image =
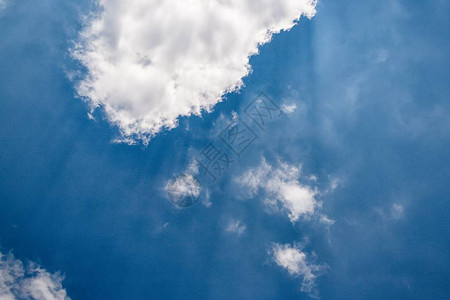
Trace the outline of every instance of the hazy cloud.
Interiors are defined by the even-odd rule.
[[[7,0],[0,0],[0,11],[6,8],[7,2]]]
[[[289,114],[294,112],[297,108],[297,107],[295,103],[291,103],[293,104],[282,104],[281,109],[283,112]]]
[[[246,230],[246,225],[241,222],[242,221],[236,220],[231,220],[226,228],[226,231],[230,233],[233,233],[239,236],[241,236]]]
[[[174,204],[178,204],[180,200],[186,197],[191,197],[196,198],[200,195],[201,189],[200,185],[193,175],[188,173],[185,173],[181,175],[168,181],[166,185],[165,190],[169,193],[170,199]]]

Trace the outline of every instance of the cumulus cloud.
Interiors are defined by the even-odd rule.
[[[246,225],[241,222],[242,221],[236,220],[231,220],[226,228],[226,231],[230,233],[233,233],[239,236],[241,236],[246,230]]]
[[[273,259],[277,265],[286,270],[292,276],[302,278],[301,291],[308,293],[312,297],[318,297],[318,292],[316,288],[315,280],[324,270],[327,266],[319,265],[315,265],[310,257],[304,252],[300,246],[295,244],[291,246],[290,244],[284,244],[284,245],[275,243],[272,247],[271,252]]]
[[[92,109],[102,106],[110,123],[117,125],[125,141],[138,140],[146,142],[159,131],[176,127],[178,116],[198,115],[203,111],[210,111],[217,102],[221,101],[224,94],[242,88],[242,79],[250,72],[249,57],[258,53],[258,47],[270,41],[273,34],[292,28],[301,16],[314,17],[316,0],[167,0],[163,1],[155,0],[99,0],[99,9],[89,20],[80,34],[80,38],[71,53],[87,69],[87,76],[80,81],[77,87],[78,94],[91,104]]]
[[[29,299],[42,300],[70,300],[66,293],[65,289],[62,286],[62,282],[65,277],[58,273],[52,274],[43,269],[34,263],[29,263],[25,266],[21,261],[14,258],[13,254],[3,255],[0,251],[0,299],[3,300]]]
[[[291,165],[282,162],[275,168],[271,166],[263,159],[260,166],[247,170],[243,175],[236,179],[237,183],[249,190],[250,197],[254,197],[259,190],[264,190],[266,199],[265,202],[271,209],[286,211],[291,222],[295,223],[303,216],[308,216],[312,215],[320,204],[316,198],[319,195],[316,189],[307,185],[300,183],[299,179],[301,175],[301,168],[296,166]]]

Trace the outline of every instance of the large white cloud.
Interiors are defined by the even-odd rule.
[[[58,273],[52,274],[33,263],[30,263],[25,266],[20,260],[15,259],[12,254],[4,255],[0,251],[0,300],[32,299],[39,300],[70,300],[62,286],[62,281],[65,277]]]
[[[261,163],[258,167],[249,169],[241,176],[236,179],[237,183],[249,190],[250,197],[253,197],[259,190],[263,190],[266,198],[265,203],[270,207],[274,209],[280,209],[287,212],[290,221],[294,223],[302,217],[307,217],[313,215],[315,210],[321,203],[316,199],[318,195],[318,191],[313,187],[300,183],[299,179],[301,176],[301,168],[281,162],[276,167],[270,166],[263,158]]]
[[[272,34],[291,29],[302,15],[311,18],[315,13],[316,0],[130,0],[99,0],[99,13],[92,16],[81,33],[79,42],[72,53],[87,68],[88,74],[77,86],[77,92],[91,104],[92,108],[103,107],[110,122],[118,126],[125,141],[148,140],[164,128],[170,129],[176,126],[178,117],[209,111],[228,92],[239,89],[242,85],[242,79],[250,72],[249,57],[258,52],[258,46],[270,41]]]
[[[271,251],[273,256],[273,259],[277,265],[287,270],[289,274],[296,277],[298,276],[302,278],[301,291],[308,293],[312,297],[318,298],[318,292],[315,283],[315,279],[325,270],[326,266],[314,264],[305,252],[303,252],[300,246],[295,244],[294,245],[284,244],[284,245],[275,243],[272,247]]]

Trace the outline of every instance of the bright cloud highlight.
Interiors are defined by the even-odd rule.
[[[44,300],[70,300],[65,290],[62,286],[62,282],[65,277],[58,273],[52,274],[33,263],[30,263],[25,266],[20,260],[15,259],[12,254],[4,255],[0,251],[0,299],[3,300],[29,299]]]
[[[91,104],[92,109],[102,106],[109,121],[118,127],[123,141],[130,143],[140,140],[146,143],[161,130],[176,128],[179,116],[199,115],[203,111],[210,111],[217,102],[221,101],[225,93],[235,91],[242,87],[242,78],[250,73],[249,57],[258,53],[258,47],[270,41],[273,34],[292,28],[301,16],[314,17],[316,0],[167,0],[163,1],[151,0],[100,0],[98,13],[92,16],[81,33],[79,41],[72,51],[73,56],[87,69],[87,75],[78,84],[77,93]]]
[[[271,209],[286,211],[291,222],[295,223],[303,216],[308,216],[312,215],[320,204],[316,199],[318,193],[315,188],[303,184],[298,181],[301,174],[301,168],[284,163],[281,163],[275,168],[271,166],[263,159],[260,166],[248,170],[235,181],[247,189],[252,197],[260,190],[264,190],[266,199],[265,202]]]
[[[295,277],[301,277],[302,279],[301,291],[308,293],[312,297],[318,298],[318,293],[316,289],[315,280],[325,268],[325,266],[317,265],[313,264],[308,256],[298,245],[280,244],[275,243],[272,248],[273,259],[277,265],[288,271],[289,274]]]

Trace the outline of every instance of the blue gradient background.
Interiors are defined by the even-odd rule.
[[[450,113],[450,4],[446,1],[321,1],[313,20],[302,19],[292,31],[279,34],[252,59],[253,73],[244,80],[245,88],[238,94],[232,94],[209,115],[181,119],[179,127],[156,137],[147,147],[120,145],[110,142],[118,133],[96,112],[96,122],[87,118],[87,105],[75,98],[73,84],[65,74],[79,67],[69,57],[67,49],[81,27],[80,19],[94,7],[89,1],[10,1],[0,18],[0,252],[13,250],[17,258],[36,261],[51,272],[61,271],[66,277],[63,284],[71,299],[309,299],[308,295],[300,292],[300,282],[271,262],[267,252],[271,244],[307,240],[306,252],[316,254],[318,263],[327,264],[329,269],[316,281],[322,299],[450,299],[449,277]],[[240,112],[262,90],[278,102],[297,103],[296,112],[275,122],[219,182],[209,209],[200,203],[186,210],[175,209],[165,196],[164,187],[168,179],[186,168],[193,154],[207,144],[221,114],[229,117],[232,111]],[[322,194],[323,212],[336,222],[329,229],[310,221],[291,224],[285,215],[266,213],[261,199],[243,201],[236,194],[233,180],[247,169],[258,165],[262,155],[271,163],[280,159],[293,164],[303,163],[304,173],[318,176],[318,189],[326,190],[332,178],[339,178],[340,184],[333,192]],[[248,231],[240,238],[224,232],[230,218],[243,220]],[[393,202],[404,206],[404,216],[396,220],[388,215]]]

